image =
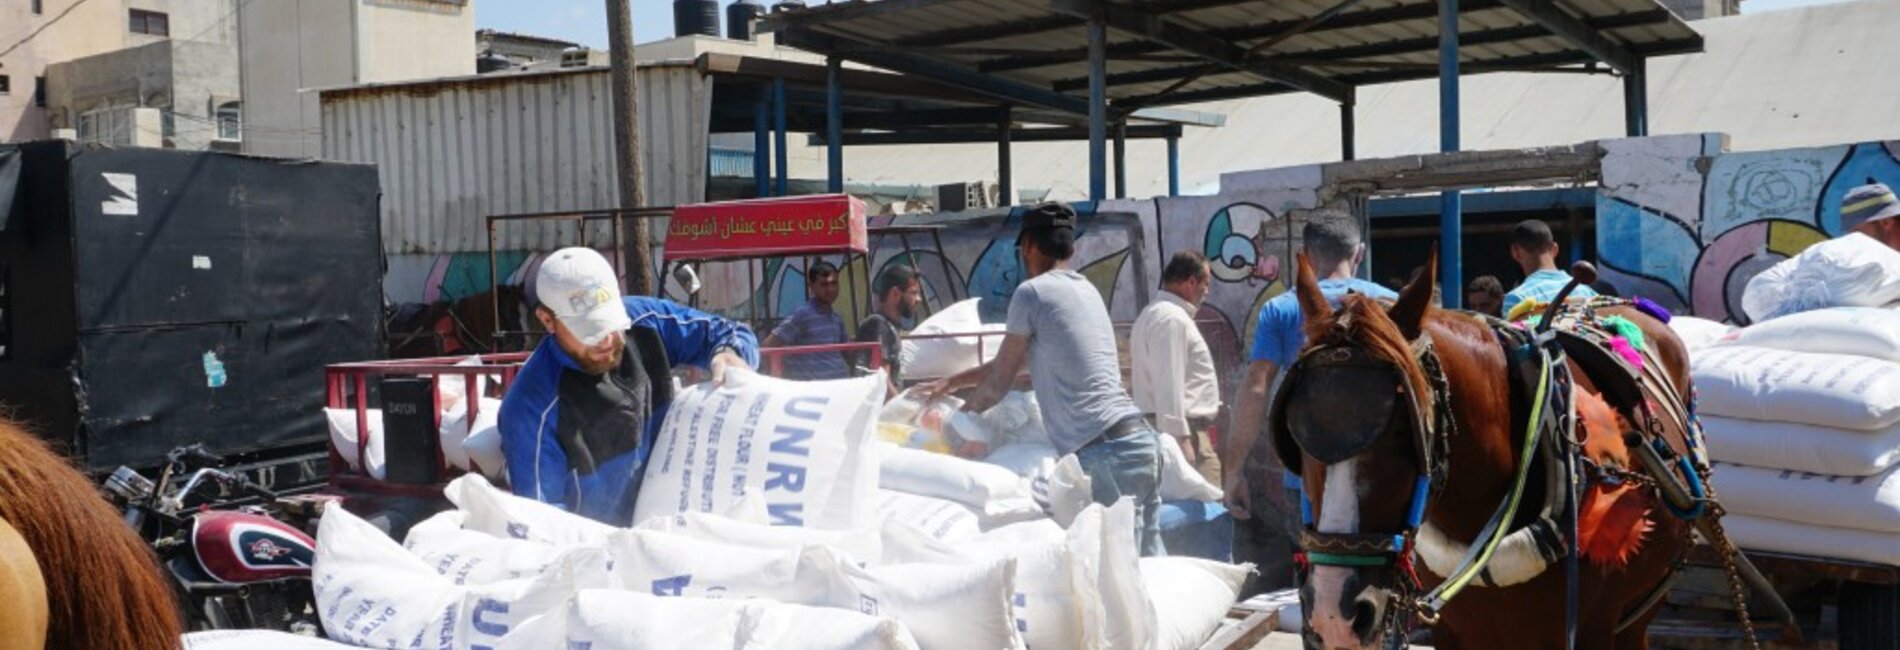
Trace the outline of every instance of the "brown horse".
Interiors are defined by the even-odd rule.
[[[1507,532],[1481,573],[1442,607],[1431,628],[1437,648],[1565,648],[1568,583],[1559,536],[1526,534],[1535,508],[1502,509],[1524,462],[1523,507],[1544,503],[1550,476],[1524,449],[1532,408],[1521,388],[1513,395],[1511,366],[1492,320],[1433,307],[1436,259],[1388,306],[1365,296],[1347,295],[1336,311],[1326,300],[1302,254],[1295,288],[1306,323],[1308,353],[1336,363],[1331,372],[1290,371],[1273,421],[1282,458],[1295,457],[1310,502],[1310,527],[1303,541],[1311,568],[1303,592],[1309,648],[1380,648],[1414,616],[1418,593],[1438,587],[1457,571],[1495,512],[1509,512]],[[1576,648],[1644,648],[1652,611],[1642,611],[1690,542],[1690,525],[1668,513],[1657,491],[1628,471],[1590,485],[1579,500]],[[1607,473],[1638,469],[1622,434],[1637,429],[1607,405],[1583,371],[1571,364],[1572,398],[1584,457]],[[1640,327],[1666,381],[1681,395],[1690,394],[1686,348],[1666,325],[1634,308],[1606,307],[1598,314],[1622,316]],[[1315,559],[1344,539],[1384,553],[1386,561],[1350,550]],[[1663,437],[1678,448],[1685,432],[1675,430]]]
[[[179,607],[151,551],[86,477],[39,440],[8,420],[0,420],[0,611],[0,648],[170,650],[177,647],[182,630]]]

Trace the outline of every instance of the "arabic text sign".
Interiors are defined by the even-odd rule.
[[[666,260],[813,254],[835,254],[847,251],[865,252],[867,241],[864,203],[847,195],[818,195],[689,205],[677,208],[670,221],[665,240],[664,256]]]

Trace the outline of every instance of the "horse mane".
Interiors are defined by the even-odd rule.
[[[1344,297],[1339,308],[1324,317],[1307,321],[1304,326],[1309,347],[1326,346],[1349,346],[1363,348],[1373,356],[1393,364],[1397,367],[1413,396],[1428,396],[1430,387],[1423,369],[1399,326],[1388,314],[1388,304],[1355,292]],[[1428,418],[1433,404],[1428,398],[1417,405]]]
[[[135,650],[173,650],[184,632],[174,595],[149,547],[100,494],[91,481],[41,441],[10,420],[0,419],[0,517],[16,528],[34,554],[45,580],[49,614],[45,646],[48,650],[103,648]]]

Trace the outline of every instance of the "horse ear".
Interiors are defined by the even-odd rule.
[[[1318,285],[1316,274],[1306,252],[1302,250],[1296,254],[1297,268],[1295,283],[1295,294],[1305,322],[1309,324],[1331,319],[1332,307]]]
[[[1398,327],[1401,333],[1408,341],[1416,339],[1420,336],[1424,319],[1431,306],[1437,279],[1436,275],[1438,262],[1437,251],[1434,247],[1426,264],[1416,278],[1404,287],[1397,301],[1388,311],[1388,315]]]

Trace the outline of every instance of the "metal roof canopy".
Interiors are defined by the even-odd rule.
[[[780,32],[780,43],[942,81],[1019,103],[1083,114],[1088,110],[1090,18],[1098,15],[1107,28],[1106,98],[1117,113],[1148,107],[1293,92],[1310,92],[1350,105],[1357,86],[1437,77],[1438,3],[1433,0],[1146,0],[880,0],[872,2],[841,2],[765,16],[760,29]],[[1644,57],[1701,51],[1702,37],[1654,0],[1464,0],[1459,8],[1460,65],[1470,72],[1529,71],[1632,73]]]
[[[790,131],[812,133],[811,142],[825,144],[829,150],[828,190],[843,192],[842,145],[998,143],[1000,189],[1005,197],[1014,197],[1009,162],[1011,143],[1089,139],[1088,117],[1041,106],[1014,104],[994,96],[907,74],[847,68],[770,58],[708,52],[695,59],[695,67],[714,81],[710,128],[713,133],[754,132],[754,174],[757,196],[785,195],[789,186],[787,151]],[[1150,108],[1128,114],[1119,134],[1124,138],[1168,140],[1171,187],[1178,189],[1178,142],[1184,126],[1222,126],[1224,115],[1172,108]],[[1125,185],[1125,176],[1118,174],[1118,187]]]
[[[1029,0],[856,0],[817,7],[774,12],[761,21],[760,30],[779,32],[781,43],[827,55],[830,156],[835,185],[842,180],[837,70],[844,59],[937,80],[1016,103],[1088,115],[1090,199],[1106,196],[1108,121],[1122,132],[1130,113],[1155,106],[1305,91],[1340,102],[1343,159],[1353,159],[1353,106],[1357,86],[1420,79],[1439,79],[1441,152],[1459,150],[1459,79],[1462,72],[1611,72],[1623,76],[1626,129],[1630,136],[1647,135],[1646,57],[1702,51],[1702,37],[1654,0]],[[1441,275],[1447,307],[1461,306],[1461,194],[1455,187],[1441,193]],[[1169,151],[1172,194],[1176,149],[1171,138]],[[1115,137],[1118,181],[1123,137]]]
[[[964,140],[944,140],[941,133],[936,141],[992,143],[998,139],[995,130],[1005,118],[1017,127],[1018,140],[1052,139],[1047,135],[1037,135],[1033,126],[1086,127],[1086,116],[1033,106],[1014,106],[989,96],[913,76],[858,69],[843,69],[843,127],[848,131],[873,131],[864,135],[884,136],[921,129],[954,129],[948,132],[964,134]],[[704,53],[695,60],[695,67],[715,80],[711,131],[717,133],[753,132],[755,102],[770,101],[770,82],[782,78],[787,86],[787,124],[790,131],[823,135],[827,120],[826,67],[821,64],[721,53]],[[1153,109],[1130,117],[1135,121],[1151,122],[1142,131],[1179,133],[1181,126],[1222,126],[1224,115],[1179,109]]]

